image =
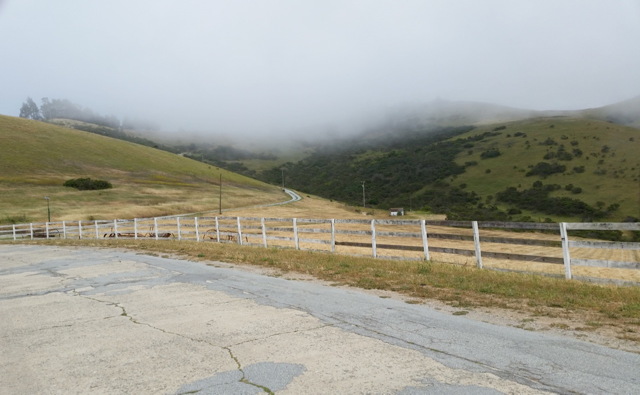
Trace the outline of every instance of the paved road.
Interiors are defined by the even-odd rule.
[[[260,275],[216,263],[212,267],[201,263],[143,255],[115,250],[23,245],[0,245],[0,394],[27,393],[219,393],[248,394],[268,392],[295,394],[395,393],[400,394],[438,393],[538,393],[543,391],[562,393],[640,393],[640,355],[564,338],[483,323],[391,299],[384,299],[362,292]]]
[[[289,189],[284,188],[282,191],[291,197],[289,200],[275,203],[264,204],[251,206],[239,207],[224,209],[223,208],[222,212],[229,212],[241,210],[251,208],[256,208],[271,207],[289,204],[302,200],[301,196],[295,192]],[[189,217],[196,216],[201,213],[187,213],[189,214],[170,215],[156,218],[166,218],[185,217]],[[214,211],[210,211],[204,214],[216,214],[220,211],[215,210]]]

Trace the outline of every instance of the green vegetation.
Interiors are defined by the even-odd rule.
[[[492,148],[490,149],[485,151],[481,153],[480,157],[483,159],[494,158],[500,156],[501,154],[500,150],[496,148]]]
[[[96,190],[107,189],[114,188],[110,182],[102,180],[94,180],[90,178],[78,178],[76,179],[71,179],[64,182],[63,186],[75,188],[79,190]]]
[[[589,222],[603,218],[618,208],[612,204],[607,211],[598,210],[579,200],[566,197],[549,197],[550,193],[560,189],[560,185],[555,184],[543,185],[540,181],[536,181],[532,188],[520,191],[514,187],[510,187],[501,192],[496,195],[497,200],[502,202],[509,203],[521,209],[530,210],[552,215],[570,217],[579,217],[581,220]],[[576,189],[572,187],[572,191]]]
[[[508,123],[511,138],[505,135],[491,136],[477,143],[472,152],[461,152],[456,158],[457,163],[476,161],[478,165],[465,167],[465,173],[450,181],[455,185],[466,184],[466,191],[473,191],[484,201],[510,188],[523,192],[536,181],[544,181],[545,185],[571,185],[570,188],[558,188],[548,192],[547,198],[570,198],[584,203],[585,210],[574,210],[574,214],[549,214],[552,208],[543,210],[542,204],[526,209],[520,205],[502,201],[496,201],[497,208],[505,212],[513,208],[524,210],[523,215],[538,219],[543,215],[558,221],[580,221],[595,218],[592,211],[605,211],[605,216],[597,216],[600,220],[613,221],[636,220],[640,217],[640,158],[637,154],[640,150],[638,142],[629,140],[640,133],[638,129],[599,121],[558,117],[551,119],[536,119]],[[503,155],[489,163],[480,159],[480,153],[489,148],[499,148]],[[493,130],[491,125],[477,129],[467,135]],[[562,160],[561,152],[571,152],[572,160]],[[604,207],[618,208],[614,210],[599,209],[596,202],[604,202]],[[555,153],[554,161],[544,160],[550,152]],[[491,175],[484,174],[486,169],[492,169]],[[559,202],[571,205],[570,201],[564,200]],[[555,141],[557,145],[546,145]]]
[[[390,207],[420,208],[435,213],[446,214],[448,219],[536,221],[548,220],[557,221],[636,221],[640,216],[640,145],[637,141],[638,129],[596,120],[561,117],[534,119],[476,127],[394,130],[381,134],[368,134],[318,147],[305,158],[297,162],[286,162],[287,185],[302,191],[356,205],[362,205],[363,180],[365,184],[367,207],[386,209]],[[258,173],[257,177],[273,184],[280,184],[282,165]],[[566,186],[532,191],[525,186],[542,180],[548,185]],[[596,202],[604,202],[604,210]]]
[[[393,139],[384,138],[358,139],[320,147],[308,157],[294,164],[290,162],[285,164],[288,185],[305,192],[357,205],[362,203],[362,181],[365,181],[367,205],[381,207],[402,207],[409,199],[410,194],[421,189],[424,185],[464,172],[464,166],[456,164],[454,160],[458,152],[464,149],[464,144],[475,140],[471,138],[463,141],[449,141],[448,138],[468,131],[472,127],[460,127],[456,128],[443,128],[427,133],[415,133],[399,134]],[[281,168],[277,167],[261,173],[260,178],[275,184],[281,180]],[[416,207],[424,205],[426,200],[416,197]]]
[[[526,176],[539,176],[545,178],[550,175],[558,173],[563,173],[566,169],[566,165],[560,165],[556,163],[551,164],[546,162],[540,162],[532,167],[530,171],[526,173]]]

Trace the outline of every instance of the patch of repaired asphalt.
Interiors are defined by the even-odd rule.
[[[244,394],[264,393],[267,389],[272,392],[280,391],[286,388],[289,383],[297,376],[301,374],[306,370],[304,366],[299,364],[264,362],[260,362],[245,367],[241,370],[222,372],[205,379],[199,380],[180,387],[176,393],[177,395],[184,394],[219,394],[223,393]]]

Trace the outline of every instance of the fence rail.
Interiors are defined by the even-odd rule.
[[[640,231],[640,223],[561,223],[557,224],[457,221],[330,219],[296,219],[216,216],[218,217],[168,217],[82,221],[71,221],[19,224],[0,226],[0,240],[24,240],[58,238],[96,239],[113,238],[167,240],[189,240],[199,242],[235,243],[242,245],[289,248],[344,253],[385,258],[430,260],[432,253],[474,257],[476,266],[482,268],[484,259],[543,263],[563,265],[566,279],[572,279],[572,265],[613,268],[640,269],[640,243],[615,241],[569,240],[569,231]],[[582,256],[572,257],[573,251],[581,253],[586,250],[631,251],[630,259],[597,259]],[[546,233],[546,238],[510,237],[526,230]],[[544,250],[537,254],[523,253],[523,247]],[[507,236],[503,231],[511,231]]]

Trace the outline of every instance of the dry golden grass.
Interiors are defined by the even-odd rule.
[[[242,208],[225,210],[223,216],[258,218],[288,218],[286,222],[268,221],[264,224],[269,228],[287,228],[279,231],[269,230],[267,235],[283,238],[293,238],[292,219],[297,217],[301,249],[330,252],[330,227],[328,223],[306,223],[302,219],[358,219],[368,221],[375,219],[390,219],[386,211],[364,213],[358,208],[312,196],[303,195],[303,201],[278,206]],[[124,218],[129,211],[149,217],[178,212],[198,212],[200,235],[208,240],[217,240],[216,226],[212,216],[218,216],[218,212],[201,210],[207,203],[206,199],[199,201],[197,196],[191,196],[183,205],[159,204],[152,206],[119,207],[105,203],[99,218],[112,218],[108,214],[119,209]],[[539,246],[482,242],[482,251],[562,258],[559,234],[534,232],[511,232],[506,230],[480,229],[481,237],[492,237],[542,240],[558,243],[558,246]],[[564,276],[564,265],[535,261],[519,261],[490,258],[485,256],[482,263],[485,268]],[[382,248],[383,244],[411,246],[420,249],[423,241],[419,238],[379,236],[377,254],[381,258],[392,258],[397,257],[417,260],[424,259],[424,253],[420,251],[395,250]],[[579,277],[640,282],[640,270],[577,266],[573,265],[572,270],[574,276]],[[580,258],[632,262],[640,262],[640,252],[631,250],[614,250],[575,248],[570,250],[573,258]],[[243,242],[258,245],[263,245],[259,219],[253,221],[245,219],[242,223],[243,229]],[[473,267],[477,264],[475,257],[435,252],[430,252],[431,260]],[[466,241],[429,238],[429,247],[452,248],[474,251],[473,241]],[[427,226],[428,234],[442,233],[472,237],[472,229],[435,226]],[[372,248],[336,245],[335,253],[358,256],[372,256]],[[375,226],[377,232],[393,232],[420,233],[418,225],[379,225]],[[338,233],[335,238],[339,242],[355,242],[371,244],[371,236]],[[336,223],[336,230],[367,231],[371,229],[369,224]],[[159,231],[173,233],[177,238],[176,219],[158,221]],[[237,223],[235,219],[221,220],[218,225],[222,232],[237,233]],[[294,242],[287,240],[267,240],[270,247],[295,248]],[[153,233],[152,222],[140,222],[139,233]],[[423,216],[413,213],[403,219],[443,219],[433,216]],[[120,233],[134,233],[133,224],[119,226]],[[96,232],[85,223],[85,237],[94,237]],[[181,223],[187,227],[194,227],[193,218],[183,218]],[[307,233],[304,229],[322,229],[327,233]],[[151,189],[142,193],[151,196],[158,196],[158,191]],[[100,230],[100,235],[114,231],[112,227]],[[195,239],[195,231],[191,229],[192,235],[182,235],[188,239]],[[304,239],[321,240],[326,244],[315,243]],[[287,195],[281,194],[279,199],[286,199]],[[223,233],[222,240],[227,241],[227,236]]]

